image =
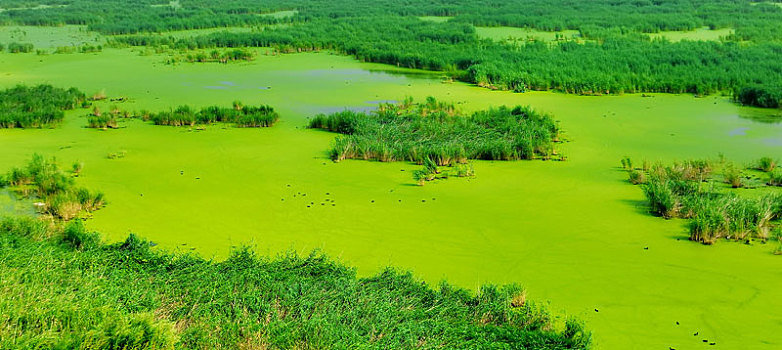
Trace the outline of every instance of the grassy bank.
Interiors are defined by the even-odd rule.
[[[397,348],[436,348],[587,349],[591,338],[579,322],[572,320],[557,326],[543,307],[527,300],[525,291],[516,285],[482,287],[477,294],[445,284],[433,288],[405,273],[389,269],[369,278],[357,278],[354,270],[317,253],[304,256],[289,254],[268,258],[258,256],[248,249],[237,249],[226,261],[216,262],[185,254],[172,254],[151,249],[154,244],[130,235],[124,242],[110,245],[101,243],[96,233],[87,232],[78,220],[62,225],[30,218],[13,218],[0,221],[0,310],[0,348],[113,348],[117,349],[228,348],[252,349]]]

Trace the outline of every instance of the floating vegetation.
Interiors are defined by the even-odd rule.
[[[214,106],[206,107],[198,111],[187,105],[180,106],[170,111],[161,112],[154,114],[146,112],[142,119],[147,119],[152,121],[156,125],[181,126],[193,126],[197,124],[232,123],[237,127],[272,127],[279,119],[279,115],[273,108],[267,105],[255,106],[245,106],[238,102],[234,102],[233,108]]]
[[[119,150],[119,151],[109,153],[107,156],[108,159],[118,159],[126,157],[127,151],[123,150]]]
[[[343,134],[335,139],[330,154],[331,160],[358,159],[387,161],[410,161],[423,165],[428,158],[438,166],[466,163],[469,159],[496,160],[549,159],[556,155],[553,145],[559,138],[559,126],[549,115],[536,112],[528,107],[502,107],[476,112],[470,115],[464,115],[452,104],[442,103],[429,96],[425,103],[416,103],[410,98],[399,104],[381,104],[378,110],[368,113],[347,110],[327,115],[320,114],[310,120],[309,127],[327,130]]]
[[[472,163],[456,163],[444,168],[438,167],[436,163],[430,158],[425,158],[423,165],[423,169],[413,171],[412,176],[414,180],[419,186],[423,186],[428,181],[433,181],[437,179],[446,179],[453,176],[460,177],[471,177],[476,175]]]
[[[80,106],[84,106],[86,102],[86,95],[75,88],[63,89],[54,87],[50,85],[40,85],[32,87],[19,85],[15,87],[0,91],[0,128],[37,128],[50,127],[58,124],[64,119],[64,110],[70,110]]]
[[[65,173],[58,168],[54,158],[47,159],[36,153],[25,167],[13,168],[0,182],[3,187],[8,187],[19,195],[36,200],[35,204],[37,209],[40,213],[64,220],[69,220],[76,217],[80,212],[90,212],[104,207],[105,201],[103,194],[99,192],[94,193],[84,188],[75,186],[73,177],[82,171],[81,164],[72,166],[72,176]]]
[[[653,214],[667,218],[678,218],[689,219],[690,240],[696,241],[706,244],[712,244],[721,238],[736,240],[760,239],[766,242],[771,236],[771,232],[779,230],[782,217],[782,193],[770,190],[759,196],[742,196],[720,184],[725,183],[732,188],[744,187],[742,169],[732,163],[716,164],[706,160],[680,162],[669,166],[654,164],[647,173],[635,169],[629,171],[631,182],[641,184]],[[722,168],[723,180],[717,180],[712,175],[718,165]],[[647,177],[645,182],[636,181],[639,173]]]

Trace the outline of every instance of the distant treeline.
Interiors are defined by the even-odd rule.
[[[84,24],[105,34],[125,34],[216,27],[308,22],[314,20],[364,17],[413,16],[454,16],[453,20],[483,26],[506,26],[527,27],[550,31],[568,29],[581,30],[589,27],[618,28],[644,32],[656,32],[666,30],[688,30],[705,26],[713,28],[736,28],[737,36],[745,39],[780,40],[779,31],[782,26],[782,10],[771,1],[695,0],[672,0],[660,1],[638,0],[594,0],[590,1],[542,0],[509,1],[497,0],[460,0],[438,1],[413,0],[402,2],[391,0],[276,0],[260,2],[252,0],[217,1],[195,0],[168,3],[158,0],[125,1],[121,0],[31,0],[6,2],[5,8],[31,8],[39,4],[68,6],[11,10],[0,13],[0,22],[39,25]],[[294,9],[298,12],[291,16],[262,16],[277,11]]]
[[[141,35],[117,38],[117,44],[163,46],[175,48],[199,49],[217,47],[250,47],[273,46],[282,51],[330,49],[352,55],[362,60],[415,68],[446,71],[465,81],[495,88],[522,92],[528,90],[551,90],[582,94],[608,94],[642,92],[689,93],[701,95],[718,92],[734,93],[748,86],[764,87],[782,85],[782,67],[779,62],[782,44],[766,43],[747,45],[731,42],[711,42],[650,40],[642,37],[612,37],[585,43],[565,42],[554,45],[538,42],[518,46],[478,39],[471,25],[460,23],[429,23],[412,18],[388,17],[371,21],[355,18],[311,22],[287,28],[272,29],[256,33],[218,33],[190,38],[180,38]],[[748,100],[748,104],[760,105]]]
[[[553,144],[558,138],[559,130],[557,123],[548,115],[536,112],[526,107],[507,108],[503,107],[476,112],[470,115],[461,114],[452,104],[439,102],[430,96],[425,103],[415,104],[411,98],[399,104],[382,104],[377,111],[368,114],[348,110],[328,115],[318,115],[311,119],[309,127],[323,129],[344,134],[335,140],[330,152],[332,160],[355,159],[367,159],[383,161],[411,161],[422,165],[428,160],[439,166],[448,166],[466,162],[470,159],[499,160],[532,159],[536,157],[548,158],[554,155]]]
[[[64,119],[64,110],[69,110],[85,104],[87,100],[86,95],[75,88],[66,89],[56,88],[50,85],[41,85],[30,87],[20,85],[0,92],[0,128],[38,128],[56,125]]]

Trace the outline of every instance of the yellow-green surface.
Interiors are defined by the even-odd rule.
[[[520,42],[532,40],[550,42],[558,40],[557,34],[560,40],[571,40],[580,38],[579,31],[575,30],[567,30],[556,32],[547,32],[528,28],[506,27],[476,27],[476,34],[481,37],[499,41]]]
[[[420,16],[418,18],[424,21],[429,21],[437,23],[440,23],[445,22],[453,18],[452,16]]]
[[[79,46],[85,44],[95,45],[104,42],[98,33],[88,31],[86,26],[67,25],[69,26],[55,27],[17,26],[0,26],[0,43],[7,45],[9,42],[30,43],[34,44],[36,49],[48,49],[63,46]]]
[[[182,104],[200,106],[241,100],[247,104],[269,103],[281,113],[281,122],[271,129],[241,129],[212,126],[203,131],[149,125],[137,120],[122,122],[123,129],[103,131],[84,128],[86,110],[69,112],[61,128],[40,130],[0,130],[0,172],[25,162],[33,152],[56,156],[65,166],[77,160],[86,164],[79,183],[104,191],[109,202],[87,224],[116,242],[134,231],[168,249],[192,249],[206,256],[224,257],[232,245],[251,242],[262,253],[320,248],[369,275],[387,264],[407,269],[433,283],[445,278],[467,288],[484,283],[522,282],[535,300],[552,300],[552,308],[584,319],[595,333],[596,349],[695,349],[705,346],[703,339],[717,342],[715,349],[772,349],[781,347],[782,317],[782,258],[772,255],[773,246],[721,242],[711,247],[689,242],[683,222],[648,216],[640,188],[627,184],[625,173],[617,168],[620,158],[668,160],[724,155],[745,163],[764,155],[782,155],[782,124],[757,122],[739,115],[763,113],[738,106],[721,97],[696,98],[682,95],[584,97],[541,92],[519,94],[496,92],[459,83],[443,85],[435,74],[388,74],[382,65],[359,63],[349,58],[323,53],[263,56],[250,63],[163,65],[163,56],[139,56],[127,50],[108,50],[88,55],[0,54],[0,85],[49,83],[65,87],[75,86],[89,94],[104,89],[109,96],[127,96],[131,100],[117,105],[123,109],[159,109]],[[557,116],[571,142],[561,146],[569,161],[475,162],[477,178],[415,186],[410,173],[417,165],[360,161],[330,162],[325,153],[335,134],[304,129],[308,115],[347,108],[369,108],[375,100],[403,99],[407,95],[454,101],[468,111],[503,104],[528,104]],[[106,159],[107,153],[127,150],[125,159]]]
[[[684,40],[699,41],[716,41],[722,38],[733,34],[734,30],[730,28],[714,29],[714,30],[704,27],[691,31],[664,31],[657,33],[651,33],[647,34],[653,39],[658,38],[665,38],[672,42],[676,42]]]

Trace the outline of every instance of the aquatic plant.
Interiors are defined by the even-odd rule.
[[[12,190],[23,196],[33,198],[38,201],[36,206],[39,212],[59,219],[68,220],[74,218],[81,212],[91,212],[99,209],[105,205],[105,199],[103,194],[99,192],[91,192],[84,188],[75,186],[73,177],[68,175],[59,169],[54,158],[47,159],[40,155],[34,154],[30,162],[24,167],[14,168],[5,176],[4,187],[10,186]]]
[[[775,160],[773,158],[769,157],[763,157],[761,158],[760,158],[757,165],[757,169],[758,169],[765,172],[770,172],[774,170],[776,168],[777,164]]]
[[[746,240],[752,238],[767,240],[782,218],[782,193],[770,192],[765,195],[746,198],[731,192],[722,192],[710,176],[712,165],[707,161],[687,161],[675,163],[671,166],[653,165],[647,174],[648,180],[643,189],[652,213],[667,218],[682,218],[690,220],[688,224],[691,240],[711,245],[718,239]],[[735,188],[733,178],[735,173],[740,172],[733,163],[724,163],[722,171],[725,181]]]
[[[196,112],[194,108],[184,105],[170,111],[155,113],[146,112],[138,117],[150,120],[157,125],[182,126],[193,126],[197,124],[228,123],[232,123],[237,127],[272,127],[279,119],[279,115],[273,108],[267,105],[255,106],[244,106],[240,101],[234,101],[232,108],[225,108],[217,106],[213,106],[205,107]]]
[[[116,117],[113,115],[89,115],[87,118],[88,123],[87,128],[97,128],[104,129],[111,128],[113,129],[118,128]]]
[[[355,159],[386,161],[410,161],[422,165],[427,158],[439,166],[466,163],[468,159],[501,160],[514,160],[540,158],[549,159],[554,153],[553,146],[554,140],[559,134],[559,126],[549,115],[534,112],[531,108],[518,106],[513,108],[503,107],[476,112],[470,115],[462,115],[453,104],[444,103],[430,97],[423,103],[417,104],[408,99],[398,104],[381,104],[377,110],[369,113],[346,110],[328,115],[317,115],[310,119],[308,126],[344,134],[336,138],[329,153],[332,160]]]
[[[782,186],[782,170],[777,169],[777,170],[769,172],[767,184],[771,186]]]
[[[646,183],[646,176],[644,172],[639,170],[630,170],[628,173],[630,182],[635,185],[642,184]]]
[[[333,347],[407,349],[431,345],[444,348],[485,349],[489,348],[588,349],[592,338],[582,323],[571,318],[559,324],[543,304],[530,299],[519,285],[486,285],[473,292],[444,282],[432,287],[408,273],[388,268],[374,275],[358,278],[355,269],[315,252],[305,255],[290,253],[265,258],[249,248],[235,249],[225,261],[207,260],[192,254],[172,253],[151,248],[152,243],[132,234],[119,243],[106,244],[77,220],[62,226],[30,218],[5,218],[0,221],[0,278],[7,293],[0,293],[0,307],[5,315],[0,321],[3,332],[0,348],[16,348],[21,341],[33,348],[192,349],[219,348],[329,348]]]
[[[84,104],[86,99],[84,94],[75,88],[66,89],[56,88],[50,85],[40,85],[32,87],[20,85],[15,87],[0,91],[0,128],[37,128],[50,127],[58,124],[64,119],[64,111],[73,109]]]
[[[742,173],[741,169],[736,166],[732,163],[727,163],[723,168],[723,175],[725,182],[729,184],[734,188],[738,188],[743,186]]]

